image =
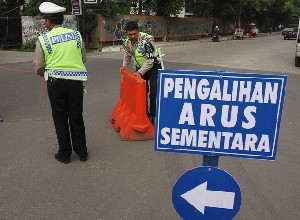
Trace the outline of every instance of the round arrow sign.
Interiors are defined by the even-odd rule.
[[[205,220],[209,219],[230,220],[238,213],[241,205],[241,194],[239,185],[231,175],[225,171],[214,167],[198,167],[188,171],[179,178],[173,189],[172,198],[175,209],[183,219],[190,219]]]

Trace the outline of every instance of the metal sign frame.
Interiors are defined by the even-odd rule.
[[[87,4],[96,4],[98,0],[84,0],[84,3]],[[101,2],[103,0],[100,0],[100,4]]]
[[[80,0],[71,0],[72,11],[72,15],[82,15],[82,1]]]

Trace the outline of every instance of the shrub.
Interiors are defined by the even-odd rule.
[[[20,50],[23,51],[29,52],[33,52],[35,49],[35,41],[29,41],[27,42],[21,46]]]

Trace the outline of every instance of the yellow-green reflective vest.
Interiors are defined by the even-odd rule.
[[[45,68],[47,72],[50,77],[67,79],[83,81],[87,81],[87,72],[84,64],[82,60],[82,39],[80,33],[77,31],[61,27],[55,27],[50,31],[38,37],[40,43],[44,53],[45,61]]]
[[[146,45],[149,41],[153,41],[154,40],[153,36],[150,35],[146,33],[140,32],[139,31],[139,36],[137,44],[137,46],[134,51],[134,53],[130,52],[128,45],[129,41],[128,37],[124,40],[123,44],[125,52],[134,59],[134,63],[136,67],[140,68],[147,59],[149,59],[149,58],[146,53],[145,48],[145,43]],[[156,46],[154,46],[153,57],[155,58],[159,56],[158,51]]]

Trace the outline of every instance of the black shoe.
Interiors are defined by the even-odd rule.
[[[87,161],[88,157],[88,154],[84,155],[86,156],[78,155],[79,156],[79,160],[82,162],[83,162]]]
[[[55,159],[60,162],[67,164],[70,163],[70,159],[65,159],[61,158],[61,157],[57,152],[55,155]]]

